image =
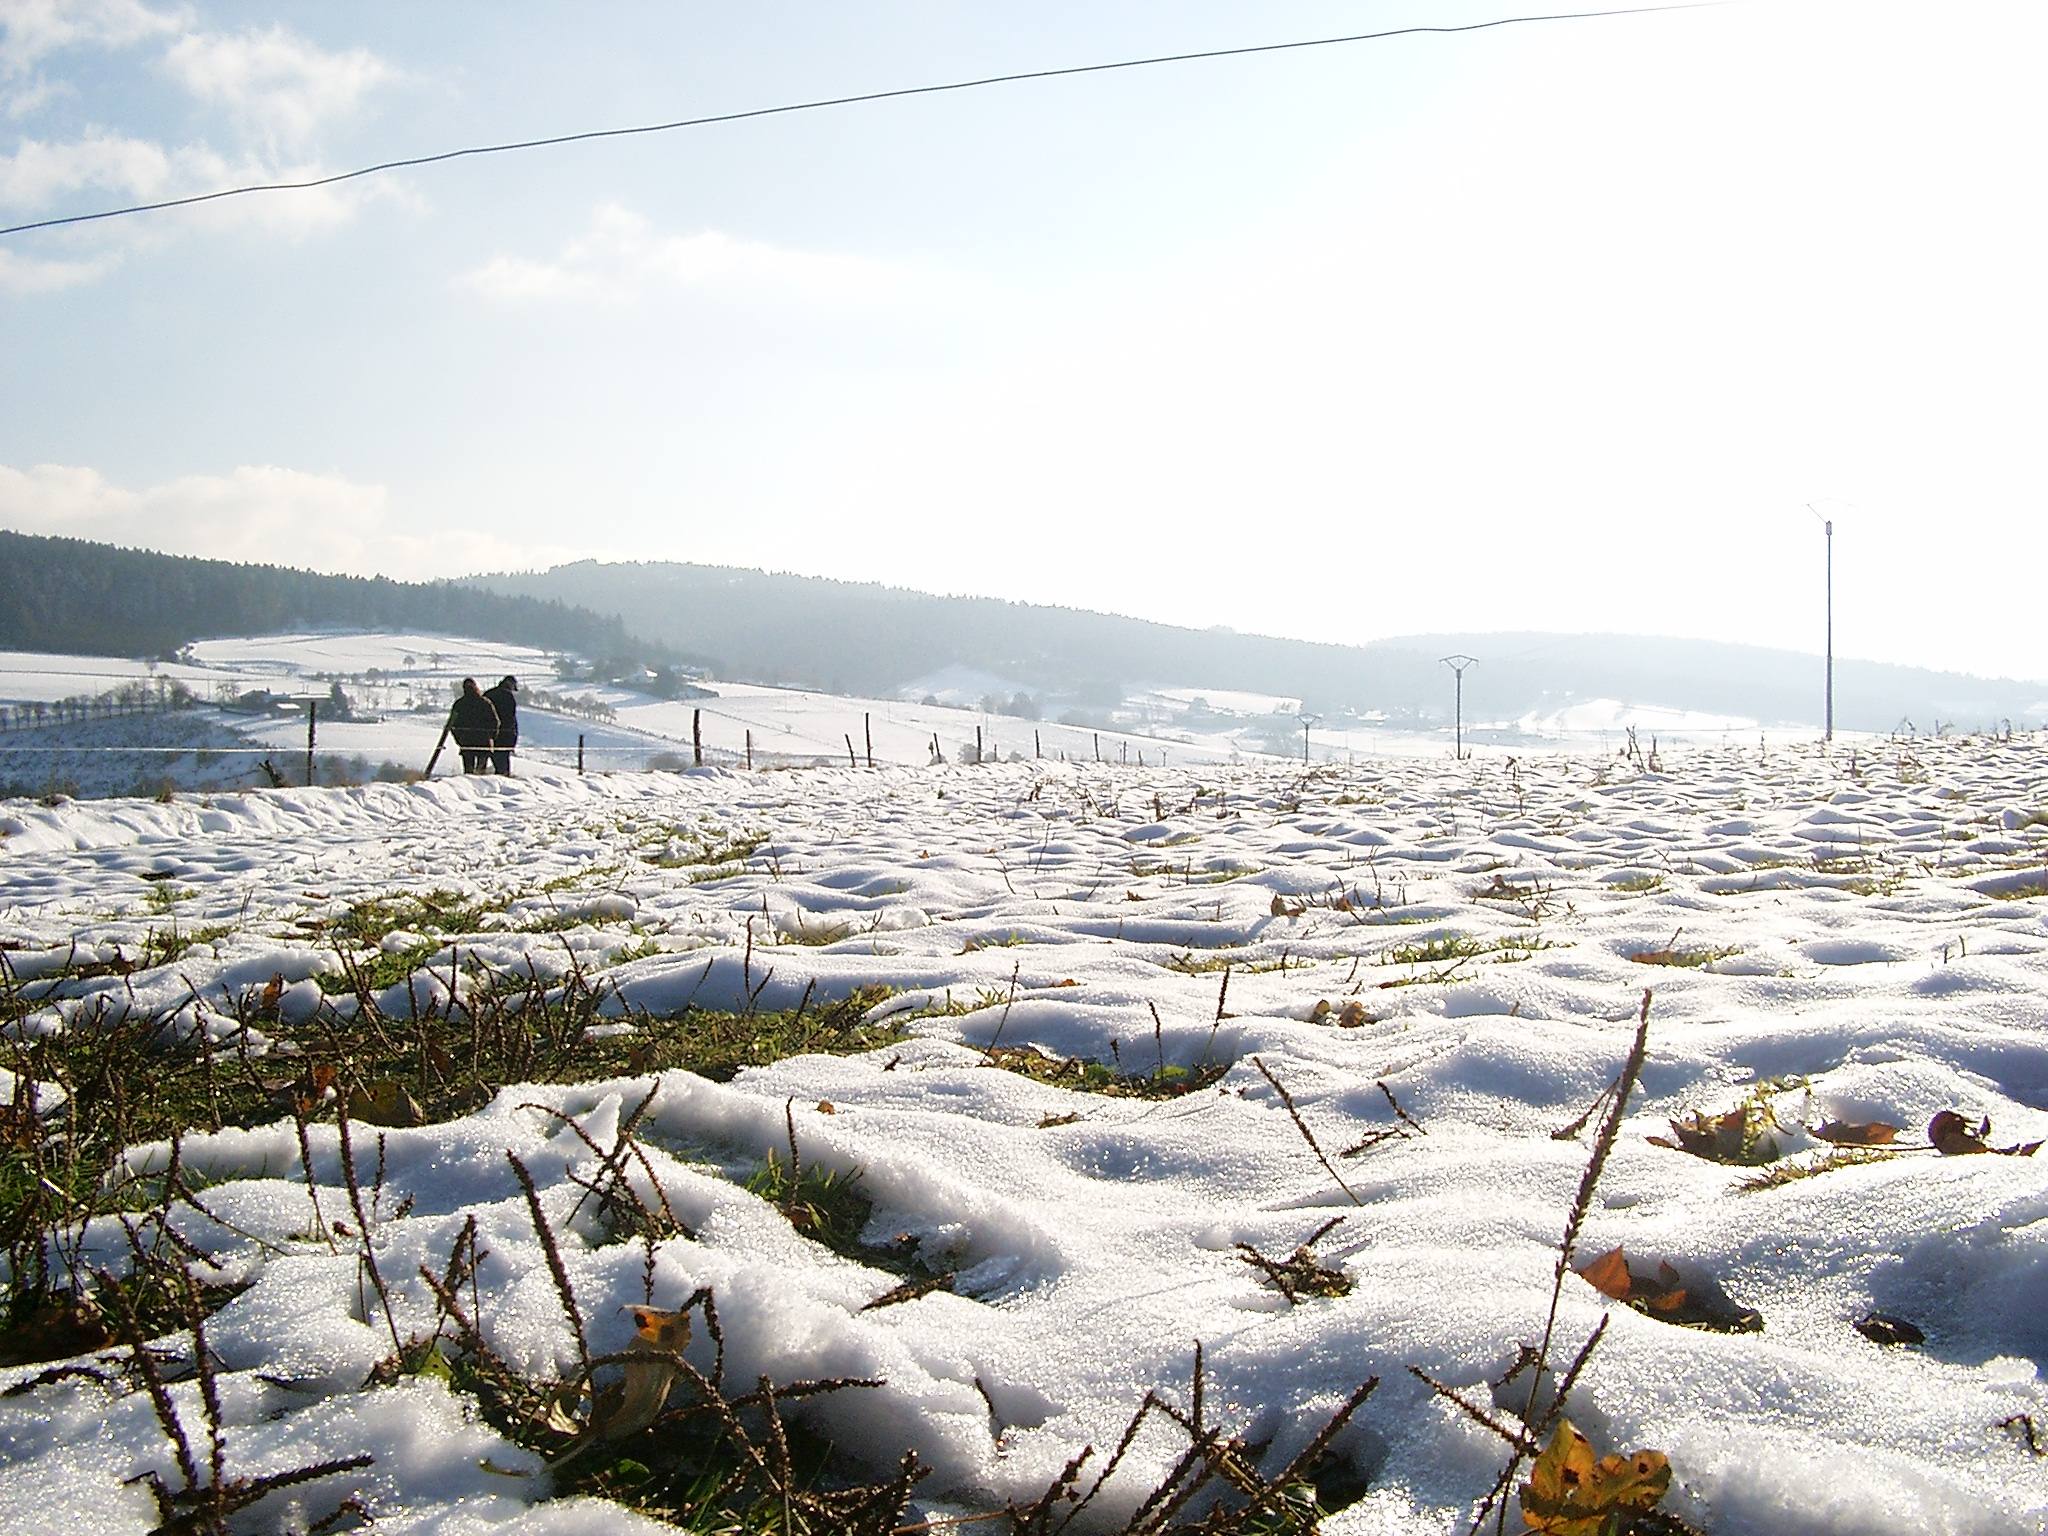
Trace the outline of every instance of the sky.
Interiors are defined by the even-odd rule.
[[[1821,650],[1831,519],[1837,654],[2048,679],[2048,643],[2024,583],[2048,508],[2044,172],[2048,9],[2026,0],[1738,0],[1728,5],[1372,41],[989,87],[491,156],[0,239],[0,526],[195,554],[425,579],[591,558],[695,560],[1013,598],[1324,640],[1499,629],[1661,633]],[[146,0],[0,0],[0,225],[465,147],[1058,66],[1519,15],[1515,0],[1041,0],[1028,8],[894,0],[863,4],[376,4],[285,8]]]

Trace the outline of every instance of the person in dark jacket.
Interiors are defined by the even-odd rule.
[[[465,678],[449,717],[449,729],[461,753],[464,773],[483,773],[489,770],[491,749],[499,728],[497,714],[491,702],[480,690],[475,678]]]
[[[518,740],[516,678],[508,675],[483,695],[492,705],[497,715],[498,729],[493,742],[492,760],[494,772],[503,776],[511,774],[511,754]]]

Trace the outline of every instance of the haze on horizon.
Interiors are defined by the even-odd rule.
[[[1963,0],[1938,12],[1883,0],[1755,0],[1722,6],[1372,42],[1013,85],[460,162],[328,187],[0,239],[0,306],[11,358],[0,408],[0,526],[190,553],[422,579],[596,557],[733,564],[1325,640],[1484,630],[1652,632],[1820,650],[1824,516],[1834,518],[1837,653],[1998,676],[2048,676],[2048,649],[2022,587],[2048,497],[2036,439],[2048,400],[2041,167],[2048,112],[2033,79],[2048,15],[2016,0]],[[0,224],[468,145],[1100,60],[1496,18],[1539,9],[1477,0],[1319,0],[1255,14],[1221,1],[1041,4],[1025,15],[898,0],[844,13],[774,0],[733,12],[640,5],[590,15],[525,4],[306,10],[149,0],[0,0]]]

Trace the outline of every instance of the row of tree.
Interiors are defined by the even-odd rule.
[[[152,680],[140,679],[94,695],[72,695],[53,701],[31,701],[0,705],[0,731],[79,723],[130,715],[188,709],[199,701],[183,683],[159,678]]]

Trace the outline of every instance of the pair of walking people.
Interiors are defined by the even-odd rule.
[[[510,774],[512,751],[518,740],[516,678],[508,675],[490,690],[481,690],[474,678],[465,678],[449,715],[448,728],[461,754],[464,772]]]

